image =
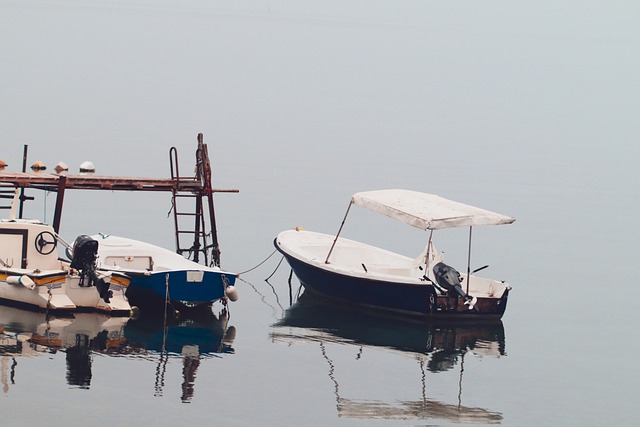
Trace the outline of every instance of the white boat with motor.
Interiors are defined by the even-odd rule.
[[[103,271],[97,268],[96,262],[98,242],[86,236],[77,239],[73,248],[68,247],[56,233],[51,226],[37,220],[15,219],[15,209],[18,190],[8,219],[0,219],[0,300],[43,310],[66,311],[95,311],[104,312],[114,315],[131,315],[131,307],[125,295],[130,279],[122,273]],[[59,242],[67,246],[72,257],[70,261],[59,258],[56,251]]]
[[[443,254],[436,250],[432,240],[434,230],[455,227],[469,227],[469,251],[471,247],[471,230],[473,226],[508,224],[514,222],[515,218],[445,199],[435,195],[406,190],[394,189],[362,192],[353,195],[337,236],[307,231],[298,228],[281,232],[274,241],[275,246],[284,256],[303,286],[310,292],[335,301],[414,316],[432,318],[466,318],[499,319],[504,313],[511,288],[506,282],[479,277],[474,274],[487,266],[471,271],[468,264],[466,273],[462,273],[443,263]],[[355,204],[429,232],[426,250],[415,259],[359,242],[339,237],[350,209]]]

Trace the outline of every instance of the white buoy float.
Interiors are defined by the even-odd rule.
[[[33,280],[29,277],[25,275],[21,276],[8,276],[6,280],[7,283],[13,285],[21,285],[27,288],[32,290],[36,288],[36,285]]]
[[[225,289],[225,295],[229,300],[233,302],[237,301],[238,297],[238,294],[236,289],[232,284],[231,286],[227,286]]]

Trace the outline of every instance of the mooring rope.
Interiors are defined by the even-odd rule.
[[[259,267],[272,257],[272,256],[278,251],[274,249],[274,250],[268,257],[258,264],[256,266],[244,271],[237,273],[239,275],[244,274],[253,270],[254,270]]]
[[[165,291],[164,310],[163,327],[163,331],[162,346],[161,353],[164,353],[166,345],[166,341],[168,329],[168,306],[170,305],[169,284],[169,273],[166,273],[165,280]]]
[[[283,256],[272,273],[265,279],[265,281],[269,282],[268,281],[276,272],[282,263],[284,259],[284,256]]]
[[[48,285],[47,288],[48,297],[47,302],[45,313],[46,318],[48,319],[49,317],[49,312],[51,305],[51,301],[53,296],[52,291],[53,285]]]
[[[262,303],[266,305],[271,308],[273,313],[274,317],[277,317],[277,311],[275,307],[267,302],[265,296],[259,291],[257,287],[250,282],[242,278],[241,276],[246,273],[254,270],[261,266],[269,260],[277,251],[277,249],[271,252],[266,258],[255,266],[251,268],[236,274],[237,280],[241,281],[249,285],[261,298]],[[284,255],[280,260],[272,273],[264,280],[271,289],[272,292],[275,297],[276,302],[282,313],[284,313],[285,310],[280,301],[277,293],[274,286],[268,281],[277,271],[284,260]],[[289,283],[289,284],[291,288],[291,284]]]

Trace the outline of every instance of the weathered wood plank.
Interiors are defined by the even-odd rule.
[[[105,176],[80,174],[76,175],[67,174],[65,188],[70,189],[124,191],[200,191],[204,189],[202,182],[191,179],[149,178],[137,177]],[[30,188],[40,188],[56,192],[61,175],[42,173],[29,173],[0,171],[0,186],[8,186]],[[238,193],[238,189],[226,189],[212,188],[211,192],[223,192]]]

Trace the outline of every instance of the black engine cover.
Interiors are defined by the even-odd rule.
[[[460,287],[461,283],[461,277],[459,272],[455,269],[441,262],[434,266],[433,271],[436,278],[437,283],[442,287],[448,291],[455,290],[455,286]]]

